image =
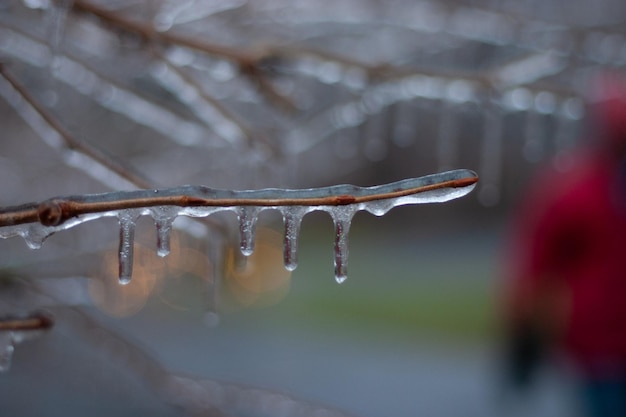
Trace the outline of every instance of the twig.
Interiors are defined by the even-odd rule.
[[[265,58],[264,54],[237,49],[211,43],[203,39],[186,36],[169,31],[161,32],[155,30],[152,25],[131,19],[120,14],[103,8],[90,2],[82,0],[75,0],[72,4],[72,11],[90,14],[113,26],[128,32],[137,34],[147,41],[169,44],[190,48],[210,55],[217,56],[227,59],[237,64],[241,73],[249,78],[257,87],[260,92],[282,109],[295,112],[295,106],[288,98],[279,93],[265,77],[259,63]]]
[[[146,180],[126,167],[106,156],[99,150],[72,135],[51,113],[44,108],[24,86],[20,83],[18,79],[9,72],[4,65],[0,63],[0,74],[4,79],[10,83],[13,88],[45,121],[48,125],[60,135],[68,148],[79,152],[133,184],[140,188],[150,188],[150,183]]]
[[[57,226],[72,218],[89,213],[102,213],[127,209],[163,206],[194,207],[230,207],[247,206],[270,207],[293,206],[338,206],[353,205],[382,200],[392,199],[440,190],[469,187],[479,180],[473,172],[464,169],[367,188],[345,185],[303,190],[270,189],[247,191],[218,190],[202,186],[186,186],[157,190],[120,191],[107,193],[55,198],[39,203],[33,203],[0,209],[0,227],[27,223],[38,222],[45,226]]]
[[[162,53],[156,49],[153,50],[153,54],[166,65],[168,69],[174,72],[181,80],[189,85],[198,93],[199,97],[207,102],[211,106],[225,119],[236,126],[243,136],[245,136],[248,145],[252,144],[254,140],[252,132],[245,124],[229,111],[216,99],[208,94],[202,86],[188,73],[174,64]],[[273,151],[278,151],[267,141],[263,141],[267,146],[272,148]],[[214,126],[208,126],[214,129]]]
[[[42,330],[50,328],[54,325],[54,321],[51,315],[39,312],[37,312],[25,317],[8,317],[0,318],[0,331],[31,331]]]
[[[153,184],[134,173],[127,167],[106,156],[91,145],[77,138],[67,131],[61,123],[37,101],[23,85],[0,63],[0,75],[6,79],[20,96],[47,122],[52,129],[56,131],[65,142],[68,148],[79,152],[101,165],[138,188],[154,188]],[[212,227],[225,235],[226,231],[221,225],[207,218],[204,223]],[[21,213],[16,216],[17,224],[23,223],[26,218],[21,217],[25,213]]]

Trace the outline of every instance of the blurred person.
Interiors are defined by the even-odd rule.
[[[588,106],[592,133],[589,141],[541,172],[532,184],[522,203],[511,234],[506,266],[509,277],[505,305],[508,376],[517,388],[529,387],[536,367],[544,359],[560,357],[566,359],[573,369],[582,402],[582,416],[626,416],[626,80],[615,74],[604,74],[592,83]]]

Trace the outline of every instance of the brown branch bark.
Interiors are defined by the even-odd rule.
[[[57,226],[74,217],[86,214],[137,208],[165,206],[192,207],[226,207],[249,206],[269,207],[290,206],[341,206],[397,198],[436,190],[468,187],[479,181],[475,175],[462,178],[456,178],[429,184],[403,188],[397,183],[376,187],[376,191],[370,192],[359,187],[360,194],[332,194],[332,187],[325,189],[314,189],[301,191],[293,190],[226,191],[192,186],[158,190],[142,190],[50,199],[41,203],[33,203],[0,209],[0,227],[27,223],[38,222],[46,226]],[[297,197],[290,196],[298,193]]]
[[[34,313],[26,317],[8,317],[0,318],[0,331],[32,331],[48,329],[55,324],[51,315],[43,313]]]

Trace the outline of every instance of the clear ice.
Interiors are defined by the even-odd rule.
[[[16,346],[24,341],[33,339],[38,337],[45,332],[45,328],[39,329],[4,329],[0,330],[0,373],[6,372],[10,369],[14,351]]]
[[[4,372],[8,371],[11,365],[12,356],[14,351],[14,332],[10,331],[0,331],[0,372]]]
[[[170,242],[172,226],[177,214],[175,210],[171,207],[159,207],[152,210],[152,216],[154,220],[157,234],[157,255],[161,257],[167,256],[170,252]]]
[[[282,209],[283,219],[285,230],[284,234],[283,255],[285,268],[290,271],[293,271],[297,268],[298,256],[297,252],[298,248],[298,239],[302,220],[307,211],[306,207],[300,206],[290,206]]]
[[[130,210],[123,210],[118,216],[120,227],[120,236],[118,256],[119,266],[119,283],[123,285],[129,284],[131,280],[133,267],[134,237],[136,217]]]
[[[256,207],[244,206],[246,207],[240,207],[237,212],[239,220],[240,244],[241,253],[245,256],[250,256],[254,251],[256,226],[257,218],[260,208]]]
[[[246,257],[254,252],[256,222],[261,212],[265,210],[280,210],[284,224],[283,253],[285,268],[291,271],[298,266],[298,243],[301,223],[305,215],[313,211],[325,211],[331,216],[334,226],[334,260],[336,281],[342,283],[347,276],[349,230],[354,213],[363,210],[380,217],[393,208],[402,205],[444,202],[467,195],[475,186],[475,182],[469,181],[456,187],[436,187],[441,183],[476,179],[476,174],[468,170],[455,170],[373,187],[360,187],[349,185],[338,185],[329,187],[301,190],[269,189],[238,191],[213,189],[200,186],[187,186],[158,190],[122,191],[84,196],[81,201],[105,203],[122,200],[144,199],[156,196],[189,196],[212,200],[214,202],[240,200],[272,201],[272,204],[233,206],[229,204],[209,206],[159,206],[84,214],[70,219],[58,226],[44,226],[38,223],[29,223],[0,227],[0,239],[21,235],[32,249],[39,248],[47,237],[56,232],[68,229],[85,222],[108,216],[116,216],[120,225],[119,258],[119,283],[124,284],[130,283],[133,266],[133,247],[135,224],[140,215],[150,215],[154,220],[157,237],[157,254],[164,257],[169,253],[171,228],[177,216],[206,217],[218,212],[233,211],[238,215],[238,221],[241,253]],[[323,205],[312,202],[335,197],[346,197],[335,205]],[[303,205],[280,204],[281,201],[303,200]],[[378,196],[390,194],[396,196],[384,198]],[[4,209],[9,212],[14,209],[19,211],[20,207]],[[361,200],[350,203],[352,198]]]
[[[340,206],[328,208],[328,210],[333,220],[335,233],[334,254],[334,259],[335,279],[337,283],[342,284],[347,278],[347,266],[349,250],[348,244],[349,236],[349,231],[352,219],[356,211],[353,206]]]

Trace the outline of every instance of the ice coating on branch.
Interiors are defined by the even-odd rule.
[[[256,225],[258,214],[261,211],[259,207],[251,207],[247,206],[245,207],[240,207],[237,211],[239,221],[240,245],[241,253],[246,257],[251,255],[254,251],[255,237]]]
[[[186,186],[156,190],[119,191],[108,193],[53,198],[54,204],[64,204],[68,207],[82,207],[83,211],[71,212],[56,226],[45,226],[34,220],[22,223],[16,220],[22,216],[39,219],[41,203],[32,203],[0,209],[0,238],[22,236],[31,248],[39,248],[47,236],[59,231],[68,229],[85,222],[109,216],[117,216],[120,226],[119,263],[119,279],[122,284],[130,283],[133,260],[133,244],[135,221],[142,215],[150,215],[154,220],[157,233],[157,254],[164,257],[169,251],[169,242],[172,225],[177,216],[206,217],[218,212],[234,211],[238,216],[241,252],[247,257],[254,251],[255,231],[258,215],[265,210],[280,210],[285,224],[284,247],[284,262],[287,270],[296,269],[300,226],[304,216],[311,211],[324,211],[329,213],[333,220],[335,228],[335,274],[338,282],[343,282],[347,277],[348,235],[352,218],[357,211],[365,210],[379,217],[399,205],[444,202],[464,196],[476,186],[477,177],[474,172],[467,170],[456,170],[370,187],[360,187],[352,185],[337,185],[328,187],[296,190],[282,189],[267,189],[238,191],[214,189],[201,186]],[[103,211],[93,210],[93,205],[104,207],[122,202],[127,207],[138,208]],[[204,232],[195,237],[206,237]]]
[[[0,372],[4,372],[8,371],[11,365],[13,354],[16,346],[26,340],[34,339],[39,336],[53,325],[53,321],[50,315],[42,313],[36,313],[31,315],[22,317],[4,317],[0,318]]]
[[[298,239],[302,220],[304,216],[308,211],[306,207],[300,206],[290,206],[282,209],[283,219],[285,230],[283,248],[284,265],[287,270],[293,271],[297,268],[298,256],[297,252],[298,248]]]
[[[120,226],[120,236],[118,256],[119,266],[119,283],[123,285],[130,283],[132,275],[133,265],[134,241],[135,224],[137,217],[131,210],[123,210],[118,214],[118,218]]]
[[[343,207],[332,207],[327,209],[333,219],[335,236],[334,249],[334,258],[335,280],[340,284],[344,282],[347,278],[347,269],[349,249],[348,243],[349,239],[349,231],[352,219],[356,211],[355,207],[349,206]]]

